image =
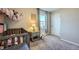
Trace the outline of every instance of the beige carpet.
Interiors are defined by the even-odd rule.
[[[79,46],[74,45],[63,41],[58,38],[59,37],[53,36],[48,36],[50,35],[46,36],[43,40],[39,40],[34,42],[30,42],[30,46],[31,50],[79,50]]]

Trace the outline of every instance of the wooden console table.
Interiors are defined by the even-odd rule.
[[[40,39],[40,33],[38,32],[30,32],[30,39],[31,41],[35,41]]]

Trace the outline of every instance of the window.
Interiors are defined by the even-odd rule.
[[[47,31],[47,13],[45,11],[41,11],[41,9],[39,14],[40,20],[40,32],[42,33],[46,33]]]

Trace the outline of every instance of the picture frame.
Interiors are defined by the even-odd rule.
[[[0,33],[3,33],[4,31],[4,24],[2,23],[0,23]]]
[[[36,21],[36,14],[31,14],[31,20],[32,20]]]

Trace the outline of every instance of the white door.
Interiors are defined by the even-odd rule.
[[[52,14],[51,25],[51,30],[52,34],[59,35],[60,35],[60,27],[61,23],[60,14],[54,14],[53,16]]]

